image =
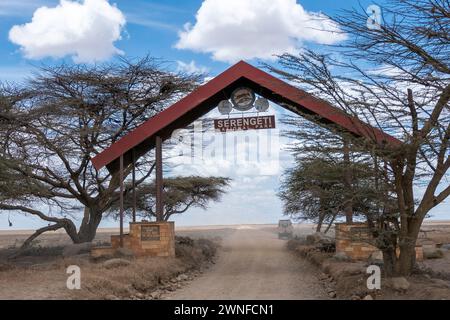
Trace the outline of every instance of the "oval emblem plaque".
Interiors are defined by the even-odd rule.
[[[231,96],[231,101],[233,105],[234,108],[239,111],[246,111],[252,108],[256,98],[255,93],[250,89],[245,87],[241,87],[234,90]]]
[[[218,108],[219,112],[223,115],[228,114],[231,112],[233,107],[231,103],[227,100],[223,100],[219,103]]]
[[[269,108],[269,101],[267,99],[263,98],[258,98],[255,103],[255,107],[258,112],[264,112],[268,110]]]

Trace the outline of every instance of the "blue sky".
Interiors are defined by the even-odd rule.
[[[211,59],[211,54],[174,48],[179,38],[179,33],[186,23],[195,23],[195,16],[203,1],[199,0],[180,1],[172,0],[159,1],[137,0],[110,0],[110,4],[116,4],[117,8],[123,13],[127,21],[121,35],[121,40],[115,41],[115,46],[124,52],[127,57],[140,57],[147,54],[173,62],[180,61],[187,63],[194,62],[197,66],[207,68],[213,76],[228,67],[230,63]],[[43,6],[54,7],[58,4],[60,0],[0,0],[0,80],[17,80],[27,74],[32,67],[43,63],[48,64],[59,63],[63,60],[69,62],[73,60],[69,57],[61,58],[51,58],[25,59],[19,45],[13,43],[8,39],[11,28],[15,25],[20,25],[30,22],[35,10]],[[319,1],[303,0],[298,3],[306,10],[312,12],[322,12],[331,15],[342,9],[360,6],[359,1],[337,1],[325,0]],[[362,1],[361,6],[365,7],[372,2]]]
[[[113,60],[119,55],[131,58],[141,57],[148,54],[172,63],[173,68],[188,71],[202,71],[214,76],[223,71],[236,61],[243,59],[257,66],[260,61],[272,61],[273,54],[298,51],[302,48],[336,43],[342,40],[338,34],[318,31],[324,25],[331,30],[339,27],[328,24],[322,13],[332,15],[350,7],[367,8],[373,1],[299,0],[198,0],[178,1],[174,0],[158,1],[136,0],[81,0],[77,2],[53,0],[0,0],[0,81],[20,81],[30,74],[34,67],[42,64],[77,63],[93,63]],[[290,156],[285,150],[280,153],[281,169],[275,174],[260,178],[254,175],[233,177],[236,181],[222,203],[212,205],[209,211],[192,210],[176,220],[181,225],[251,223],[268,223],[277,221],[281,216],[281,203],[275,195],[283,168],[290,165]],[[20,229],[33,228],[43,224],[38,220],[13,214],[14,227]],[[435,218],[450,218],[448,203],[434,210]],[[7,228],[6,215],[0,215],[0,229]],[[271,105],[271,111],[280,118],[284,112]],[[102,226],[116,226],[115,222],[105,221]],[[290,141],[282,141],[279,146],[285,146]]]

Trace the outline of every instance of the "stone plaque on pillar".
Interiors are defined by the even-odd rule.
[[[160,241],[160,226],[158,225],[142,225],[141,228],[141,241]]]
[[[352,241],[358,241],[362,242],[366,241],[367,242],[371,240],[372,238],[371,232],[370,228],[363,226],[357,225],[355,226],[350,228],[349,237]]]

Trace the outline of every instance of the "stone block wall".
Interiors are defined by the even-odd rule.
[[[170,257],[175,257],[175,237],[174,222],[137,222],[135,223],[130,223],[130,229],[129,233],[124,235],[123,240],[123,247],[129,249],[137,256],[147,256]],[[113,235],[111,238],[111,244],[114,249],[120,248],[120,235]]]
[[[374,253],[381,257],[381,253],[379,249],[370,244],[372,237],[366,223],[355,223],[351,224],[341,223],[337,223],[335,235],[336,239],[336,253],[344,253],[353,260],[366,260]],[[422,246],[418,245],[416,247],[416,261],[423,261],[423,250]]]
[[[353,260],[365,260],[369,258],[372,253],[373,253],[379,250],[377,248],[369,244],[371,237],[368,231],[367,224],[363,223],[355,223],[351,224],[341,223],[337,223],[335,235],[336,239],[336,253],[344,253]]]

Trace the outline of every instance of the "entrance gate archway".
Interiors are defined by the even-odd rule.
[[[124,168],[132,166],[132,180],[134,185],[134,165],[138,158],[155,148],[156,164],[156,216],[163,217],[163,207],[162,142],[171,137],[172,133],[177,129],[183,128],[215,108],[224,98],[229,99],[233,91],[241,87],[249,88],[263,97],[301,116],[312,116],[319,125],[328,126],[332,125],[339,130],[350,134],[354,136],[369,139],[381,146],[385,145],[398,146],[401,142],[388,134],[361,121],[324,101],[269,74],[243,61],[240,61],[187,96],[145,122],[92,159],[95,168],[99,170],[106,166],[112,175],[119,175],[120,187],[120,245],[123,246],[123,214]],[[135,222],[135,204],[133,213],[133,222]],[[134,204],[136,198],[134,193]]]

